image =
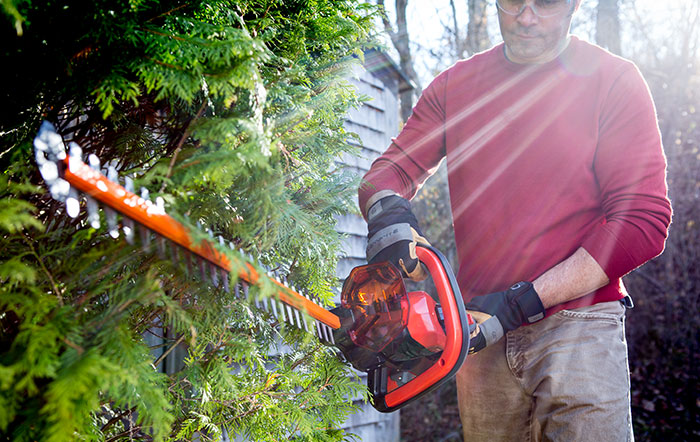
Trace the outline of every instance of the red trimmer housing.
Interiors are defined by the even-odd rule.
[[[419,258],[429,271],[438,293],[439,304],[425,292],[407,293],[399,270],[388,262],[356,267],[345,281],[341,296],[341,306],[332,311],[341,318],[341,328],[334,331],[335,344],[354,367],[368,373],[368,387],[376,409],[383,412],[394,411],[437,387],[454,376],[466,357],[469,344],[469,325],[474,323],[464,309],[463,300],[450,266],[445,257],[433,247],[418,246],[416,250]]]

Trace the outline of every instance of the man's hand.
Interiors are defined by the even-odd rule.
[[[417,243],[429,245],[428,241],[422,236],[416,217],[412,212],[409,201],[396,195],[391,195],[380,199],[368,209],[368,242],[366,252],[368,262],[373,263],[389,261],[402,271],[404,275],[416,281],[421,281],[427,277],[427,273],[418,259],[415,250]]]
[[[477,323],[477,327],[470,336],[470,343],[469,354],[475,353],[502,338],[506,332],[514,330],[525,323],[534,323],[544,318],[545,309],[539,296],[530,282],[520,282],[515,284],[506,291],[493,293],[473,298],[465,307],[468,313],[470,313]]]

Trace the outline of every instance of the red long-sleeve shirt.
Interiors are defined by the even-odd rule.
[[[436,77],[423,93],[405,126],[384,154],[374,162],[358,195],[364,213],[367,200],[378,190],[391,189],[410,200],[445,156],[459,260],[458,282],[465,297],[499,291],[520,280],[531,281],[582,247],[599,263],[611,281],[608,285],[584,297],[550,308],[547,313],[623,298],[625,291],[619,278],[663,251],[671,214],[665,178],[666,167],[654,107],[646,84],[633,63],[617,57],[574,37],[559,58],[542,65],[525,65],[508,62],[502,45],[457,63]]]

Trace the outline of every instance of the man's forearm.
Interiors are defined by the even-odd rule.
[[[578,298],[609,284],[609,279],[601,267],[589,253],[584,248],[580,248],[572,255],[544,273],[533,282],[534,287],[546,309],[555,305]]]

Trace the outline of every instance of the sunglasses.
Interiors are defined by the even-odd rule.
[[[529,6],[534,14],[538,17],[545,18],[556,16],[568,11],[571,4],[572,4],[572,0],[536,0],[532,1],[520,0],[496,0],[497,7],[505,14],[513,16],[518,16]]]

